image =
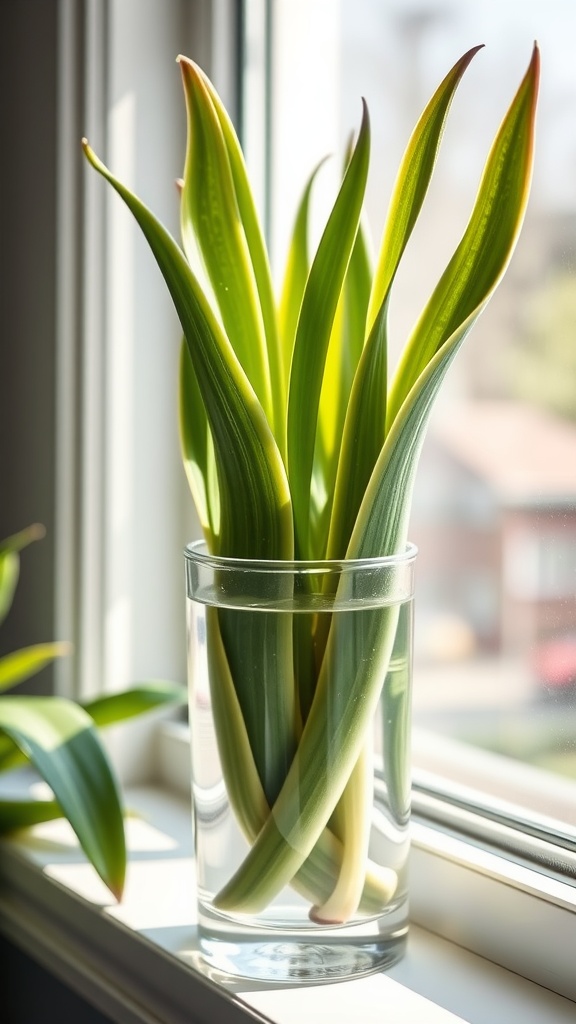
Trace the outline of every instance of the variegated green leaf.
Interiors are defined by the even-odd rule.
[[[179,416],[181,451],[185,472],[204,535],[210,550],[214,552],[218,549],[217,543],[219,524],[219,498],[212,440],[204,404],[187,344],[185,339],[181,346],[179,372]]]
[[[454,66],[435,92],[414,129],[399,169],[392,195],[382,239],[377,267],[373,282],[368,317],[368,335],[350,398],[342,441],[328,546],[328,558],[340,558],[344,556],[356,516],[369,479],[384,442],[385,434],[388,376],[387,355],[388,344],[387,325],[390,290],[400,262],[417,219],[430,183],[447,115],[457,87],[468,65],[480,47],[475,47],[466,53]]]
[[[288,408],[288,467],[294,515],[297,556],[301,558],[311,557],[309,538],[310,493],[319,405],[326,355],[342,287],[357,233],[368,169],[370,137],[368,114],[365,106],[362,124],[355,149],[311,267],[302,303],[295,341],[290,380]]]
[[[44,536],[44,527],[39,524],[34,524],[29,527],[6,539],[0,543],[0,623],[2,622],[11,607],[19,576],[19,552],[30,543]]]
[[[298,207],[291,236],[282,285],[278,311],[279,326],[282,349],[285,380],[289,380],[290,370],[298,319],[309,271],[309,212],[312,187],[319,171],[323,165],[323,161],[317,165],[307,182]]]
[[[242,865],[217,897],[221,909],[257,910],[268,903],[294,875],[322,832],[352,772],[362,749],[362,740],[377,704],[382,681],[393,649],[399,613],[397,606],[356,614],[350,623],[342,613],[334,618],[314,700],[287,779],[270,816]],[[418,459],[432,405],[451,362],[500,279],[516,239],[525,208],[532,161],[532,143],[539,65],[537,50],[492,149],[472,219],[476,223],[480,209],[498,210],[503,193],[513,205],[507,216],[495,224],[492,237],[500,259],[491,262],[492,273],[484,281],[485,288],[476,305],[426,365],[392,425],[363,500],[347,552],[347,558],[363,558],[400,552],[405,544],[412,489]],[[324,759],[327,750],[334,754],[329,769]],[[265,864],[274,863],[274,872],[266,874]],[[364,665],[370,652],[369,670]]]
[[[264,326],[257,287],[245,233],[240,217],[233,174],[220,121],[203,77],[193,62],[181,57],[180,64],[183,78],[188,120],[188,138],[181,205],[182,236],[185,249],[199,247],[217,300],[225,331],[244,370],[261,403],[269,422],[273,422],[272,397]]]
[[[528,197],[532,163],[535,109],[539,75],[539,51],[535,46],[533,58],[512,105],[508,111],[492,146],[479,187],[478,197],[463,237],[420,318],[405,348],[392,384],[387,413],[387,425],[392,424],[403,402],[422,371],[442,345],[475,310],[480,311],[504,274],[516,242]]]
[[[157,260],[179,314],[204,402],[214,445],[220,496],[219,554],[241,558],[289,560],[293,555],[293,532],[291,502],[282,459],[262,409],[183,254],[166,230],[137,198],[108,171],[85,143],[85,152],[95,168],[112,184],[135,216]],[[223,636],[255,758],[268,799],[273,800],[283,773],[291,759],[294,741],[294,695],[290,629],[283,616],[277,616],[274,627],[257,614],[240,629],[235,616],[227,616],[223,610],[221,618]],[[265,757],[269,749],[276,751],[276,764]],[[272,647],[275,653],[272,660],[268,655]]]
[[[281,452],[285,450],[286,383],[289,375],[284,372],[272,280],[266,248],[240,144],[230,118],[211,82],[201,70],[197,68],[209,93],[219,120],[226,146],[235,188],[239,213],[250,255],[259,296],[266,338],[272,393],[275,436]]]
[[[220,553],[247,558],[290,558],[294,555],[290,496],[282,460],[262,408],[249,384],[230,344],[223,332],[181,250],[167,231],[138,198],[125,187],[99,160],[85,141],[84,150],[91,164],[118,192],[137,220],[159,265],[179,315],[203,398],[214,443],[221,497],[221,522]]]
[[[336,480],[345,421],[352,387],[364,345],[367,312],[372,278],[370,260],[364,231],[360,225],[349,263],[328,349],[321,392],[315,454],[314,459],[311,528],[313,539],[312,549],[318,557],[333,557],[327,553],[329,528],[331,523]],[[314,490],[324,498],[324,505],[318,509],[314,507]]]

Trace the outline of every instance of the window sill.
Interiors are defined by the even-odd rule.
[[[252,1019],[284,1024],[299,1024],[304,1019],[348,1022],[361,1016],[366,1024],[382,1020],[383,1008],[394,1022],[494,1024],[497,1019],[526,1024],[567,1024],[576,1018],[574,1003],[414,925],[406,958],[389,972],[338,985],[281,989],[244,983],[224,986],[200,974],[194,967],[197,957],[190,820],[187,802],[157,787],[131,790],[128,801],[133,812],[128,822],[130,861],[127,889],[122,906],[110,904],[106,891],[82,858],[67,824],[61,821],[39,826],[30,834],[0,843],[0,931],[113,1020],[123,1024],[186,1024],[218,1020],[228,1024]],[[416,858],[426,856],[420,836],[415,847]],[[432,873],[430,883],[435,887],[438,878]],[[450,899],[462,897],[459,889]]]

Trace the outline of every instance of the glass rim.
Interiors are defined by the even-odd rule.
[[[305,574],[310,573],[351,571],[355,569],[384,569],[411,565],[415,560],[418,553],[418,547],[411,542],[407,542],[404,552],[392,555],[350,559],[295,559],[291,560],[273,559],[267,560],[215,555],[208,551],[206,541],[201,539],[187,544],[184,549],[185,560],[212,568],[240,570],[259,573],[278,572]]]

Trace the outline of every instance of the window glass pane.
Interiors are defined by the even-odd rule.
[[[301,2],[282,0],[274,5],[272,177],[273,249],[277,272],[283,259],[294,205],[312,166],[328,152],[341,154],[360,119],[360,96],[367,97],[374,136],[367,209],[371,232],[377,244],[398,163],[414,123],[442,77],[461,54],[476,43],[487,43],[467,72],[453,104],[433,184],[394,289],[391,312],[392,363],[464,230],[489,145],[528,63],[535,37],[542,50],[542,81],[533,190],[524,230],[506,278],[454,364],[433,418],[422,459],[414,503],[410,538],[419,545],[414,712],[416,764],[537,811],[575,824],[576,722],[576,123],[575,5],[566,0],[364,0]],[[316,199],[320,210],[338,175],[338,159],[319,178]]]

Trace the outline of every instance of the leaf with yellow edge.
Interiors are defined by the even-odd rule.
[[[202,70],[197,68],[210,95],[219,121],[226,147],[235,188],[239,214],[247,242],[258,292],[265,331],[273,402],[274,433],[281,452],[285,450],[286,383],[288,379],[288,373],[284,371],[273,287],[267,251],[248,177],[242,150],[231,120],[215,88]]]
[[[387,425],[392,424],[409,392],[426,366],[443,345],[473,313],[479,314],[505,272],[517,239],[528,199],[533,157],[535,114],[540,62],[538,49],[535,45],[530,66],[495,139],[484,170],[473,212],[462,239],[425,308],[405,348],[392,384],[387,413]]]
[[[246,237],[240,217],[233,174],[226,144],[218,115],[202,74],[192,61],[181,57],[180,64],[184,86],[188,121],[188,138],[181,203],[181,228],[185,251],[199,247],[219,308],[224,328],[238,358],[263,407],[269,422],[273,422],[273,406],[265,335],[259,296]]]
[[[399,168],[390,203],[382,238],[377,266],[372,285],[367,325],[367,338],[351,393],[342,440],[328,545],[328,558],[343,557],[369,479],[384,442],[385,434],[388,376],[388,348],[387,325],[390,290],[402,257],[428,190],[448,113],[456,90],[471,60],[481,47],[473,47],[459,60],[443,80],[427,105],[412,134]]]
[[[318,413],[326,356],[339,299],[357,233],[368,169],[370,137],[368,114],[364,104],[363,118],[358,140],[337,198],[313,260],[302,302],[295,341],[290,380],[288,408],[288,468],[294,515],[296,552],[299,558],[310,558],[310,496]]]
[[[240,868],[219,893],[216,902],[222,909],[256,911],[270,901],[292,877],[309,854],[332,813],[360,755],[367,728],[378,702],[383,677],[394,646],[399,608],[392,606],[354,614],[351,621],[341,614],[334,617],[325,656],[310,712],[288,776],[271,814]],[[460,252],[458,263],[470,285],[458,290],[477,302],[427,363],[394,420],[368,486],[346,554],[348,559],[369,558],[404,550],[414,475],[431,408],[452,359],[497,285],[509,259],[521,225],[532,168],[534,122],[539,68],[538,51],[535,47],[533,58],[490,152],[471,223],[480,225],[488,212],[497,217],[491,236],[497,253],[489,261],[489,273],[481,273],[483,285],[481,292],[466,276],[473,272],[476,250]],[[498,218],[502,202],[511,204],[504,217]],[[333,754],[329,771],[326,762],[326,750]],[[357,669],[363,663],[370,663],[370,672]],[[466,231],[467,244],[476,236]],[[429,308],[437,306],[433,295]],[[265,870],[272,862],[274,871]]]

